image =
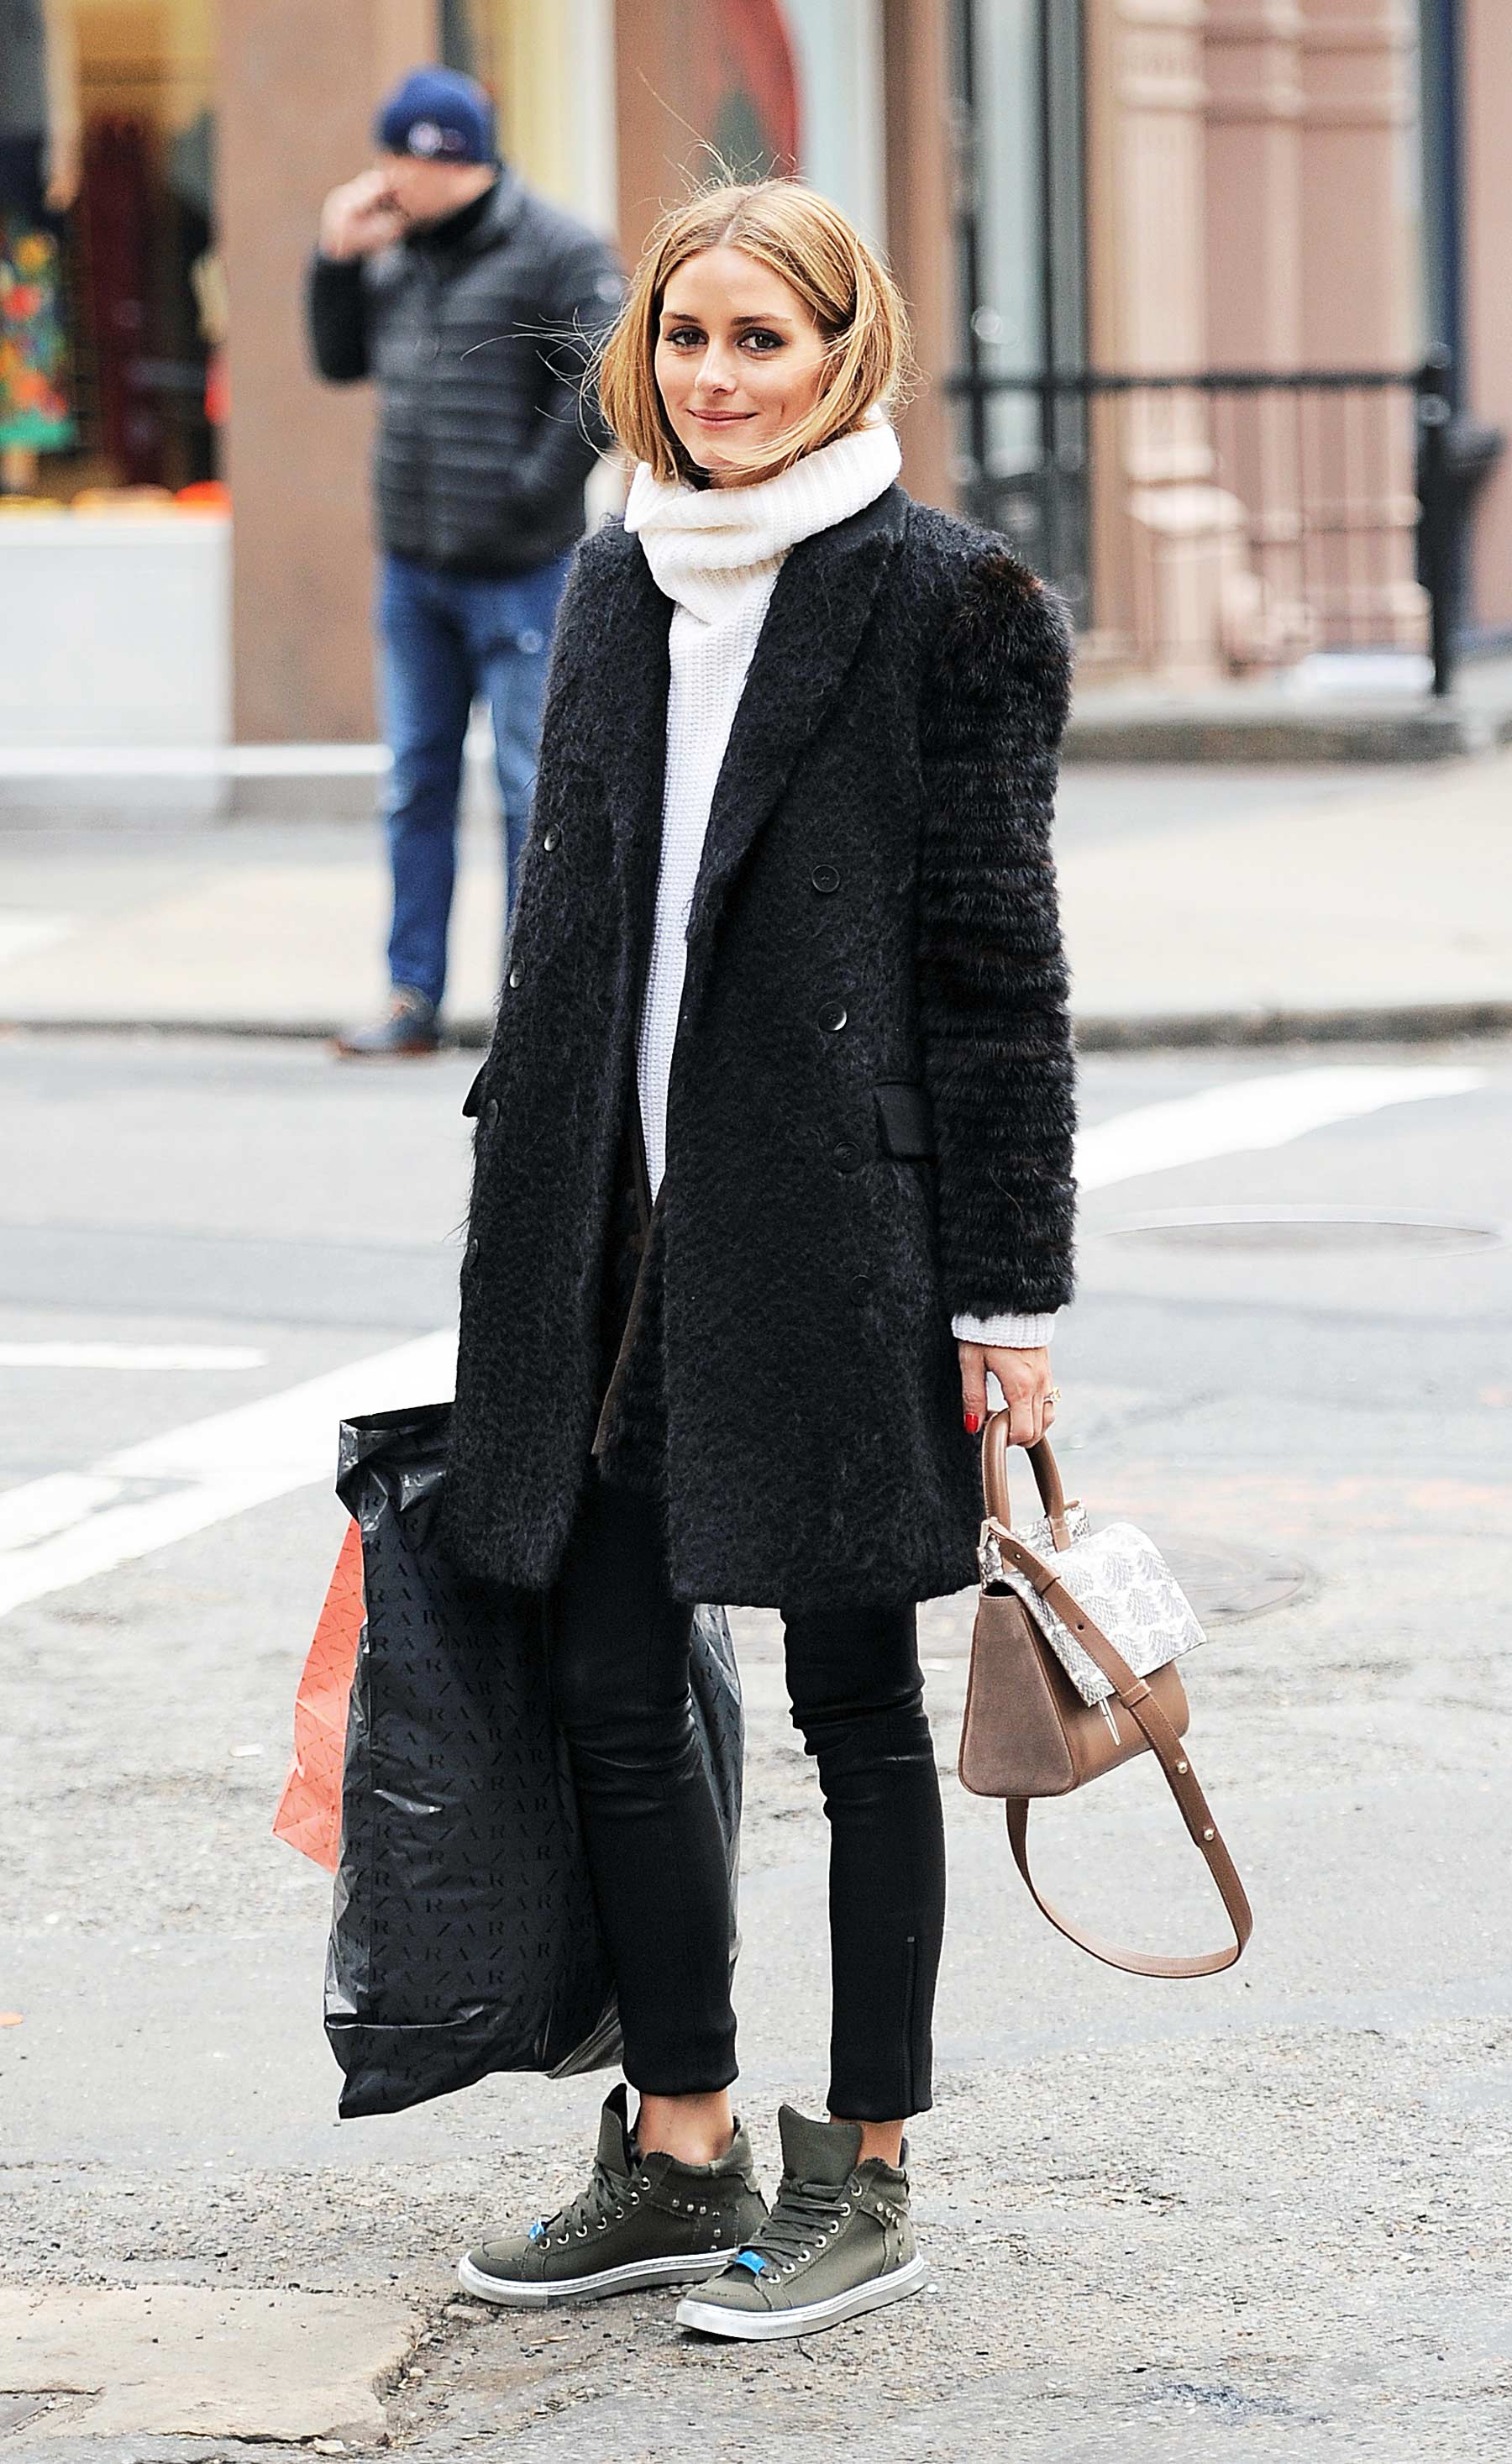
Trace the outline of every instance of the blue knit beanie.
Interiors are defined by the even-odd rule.
[[[486,165],[497,159],[493,106],[484,88],[470,77],[443,67],[428,66],[412,71],[381,103],[375,121],[375,140],[383,151],[451,163]]]

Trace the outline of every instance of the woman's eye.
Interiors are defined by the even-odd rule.
[[[747,341],[776,348],[781,347],[781,337],[767,329],[752,329],[743,339]],[[767,355],[764,347],[758,355]]]

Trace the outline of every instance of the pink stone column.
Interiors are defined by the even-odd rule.
[[[1209,0],[1204,50],[1207,89],[1206,248],[1208,341],[1215,364],[1286,368],[1296,365],[1301,356],[1302,178],[1300,50],[1303,18],[1300,0]]]
[[[1201,368],[1210,360],[1204,225],[1206,208],[1204,39],[1208,0],[1088,0],[1090,323],[1093,365],[1128,373],[1174,374]],[[1096,403],[1091,413],[1094,618],[1089,665],[1134,666],[1173,681],[1201,682],[1222,664],[1229,610],[1244,561],[1242,506],[1215,483],[1208,404],[1198,393],[1178,390]]]
[[[1300,63],[1303,91],[1302,163],[1301,347],[1305,363],[1336,368],[1411,365],[1420,354],[1418,237],[1408,173],[1416,122],[1410,83],[1413,33],[1408,0],[1302,0]],[[1413,578],[1415,508],[1412,416],[1398,395],[1372,401],[1351,393],[1314,414],[1305,478],[1309,525],[1317,536],[1309,562],[1309,589],[1325,642],[1422,648],[1426,637],[1426,602]]]
[[[1299,0],[1210,0],[1204,45],[1207,90],[1206,288],[1209,353],[1215,367],[1291,371],[1303,364],[1303,159],[1300,47],[1303,20]],[[1282,657],[1307,646],[1312,630],[1304,586],[1297,407],[1292,396],[1260,392],[1218,398],[1213,407],[1213,435],[1222,481],[1243,501],[1255,594],[1246,648],[1255,660]]]
[[[241,742],[364,739],[373,735],[368,455],[370,387],[328,388],[312,376],[303,329],[303,278],[324,192],[372,160],[370,120],[376,99],[403,69],[435,54],[435,11],[427,0],[237,0],[220,11],[218,53],[219,210],[230,295],[229,473],[233,508],[232,622],[236,737]]]
[[[1508,97],[1512,95],[1512,9],[1507,0],[1463,0],[1465,297],[1467,403],[1479,417],[1512,429],[1512,318],[1508,306],[1509,273],[1512,269],[1512,179],[1509,175],[1507,135]],[[1512,458],[1505,455],[1478,502],[1473,535],[1474,610],[1480,625],[1512,627]]]

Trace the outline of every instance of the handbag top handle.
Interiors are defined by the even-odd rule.
[[[1012,1525],[1007,1459],[1010,1442],[1010,1412],[1001,1408],[988,1416],[982,1445],[982,1485],[986,1515],[1007,1531]],[[1064,1550],[1069,1544],[1063,1483],[1048,1440],[1043,1438],[1026,1450],[1057,1550]]]

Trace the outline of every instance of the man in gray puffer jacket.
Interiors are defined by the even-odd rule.
[[[506,844],[510,911],[527,833],[547,662],[558,601],[584,521],[583,485],[605,436],[581,391],[587,352],[625,297],[621,265],[604,239],[532,190],[497,157],[492,105],[480,85],[447,69],[416,70],[379,108],[377,165],[327,198],[307,292],[311,341],[318,373],[336,384],[374,378],[381,393],[374,479],[383,560],[379,608],[385,726],[394,763],[386,814],[395,896],[388,957],[393,1001],[385,1018],[339,1040],[353,1058],[433,1052],[439,1040],[463,748],[471,703],[480,693],[491,704]]]

